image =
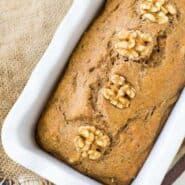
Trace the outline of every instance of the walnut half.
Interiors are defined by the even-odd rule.
[[[102,93],[105,99],[109,100],[110,103],[116,107],[121,109],[129,107],[130,103],[130,100],[134,98],[136,96],[136,92],[132,85],[128,83],[124,77],[116,74],[112,74],[110,77],[110,81],[108,86],[102,89]]]
[[[123,30],[117,34],[117,41],[114,46],[114,48],[120,55],[129,59],[130,60],[138,60],[147,58],[151,53],[153,49],[153,37],[148,33],[144,33],[138,30],[125,30],[125,29]]]
[[[80,154],[82,158],[88,158],[92,160],[96,160],[100,158],[105,150],[110,144],[110,140],[108,136],[102,131],[98,129],[93,126],[80,126],[78,132],[78,136],[75,137],[74,141],[76,149]]]
[[[159,24],[163,24],[168,23],[170,14],[171,15],[176,15],[177,13],[177,11],[175,7],[171,4],[166,1],[168,0],[142,0],[142,1],[139,6],[139,13],[144,20],[148,20],[152,22],[155,22]]]

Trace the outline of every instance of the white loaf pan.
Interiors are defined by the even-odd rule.
[[[58,78],[63,70],[70,55],[85,30],[96,14],[99,9],[103,4],[105,0],[74,0],[73,5],[57,30],[48,48],[40,61],[34,70],[28,82],[19,98],[9,113],[3,125],[2,132],[2,143],[8,156],[18,163],[45,178],[58,185],[96,185],[101,184],[94,180],[76,171],[69,166],[51,156],[37,146],[35,142],[34,133],[35,126],[46,102]],[[180,98],[163,129],[153,149],[143,167],[132,185],[160,185],[160,184],[181,144],[184,138],[185,134],[185,91]]]

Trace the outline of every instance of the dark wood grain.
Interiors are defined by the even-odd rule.
[[[167,174],[164,179],[162,185],[172,185],[175,181],[185,170],[185,154],[176,164]],[[184,183],[185,185],[185,182]]]

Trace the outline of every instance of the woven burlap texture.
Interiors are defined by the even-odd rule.
[[[56,29],[72,3],[72,0],[0,0],[0,128],[2,128],[3,120],[18,97],[29,77],[32,70],[43,54],[49,43]],[[16,164],[7,157],[3,150],[1,142],[0,143],[0,178],[7,178],[16,181],[20,179],[30,179],[35,180],[40,178],[17,164]]]

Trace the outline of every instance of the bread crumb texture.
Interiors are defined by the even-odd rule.
[[[89,176],[107,185],[129,185],[136,176],[147,157],[158,135],[181,91],[185,84],[185,0],[109,0],[99,16],[85,33],[71,57],[65,71],[62,75],[57,87],[50,99],[43,112],[38,123],[36,131],[36,139],[39,145],[45,150],[84,174]]]

